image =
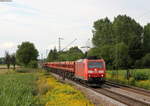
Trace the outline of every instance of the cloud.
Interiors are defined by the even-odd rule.
[[[1,8],[2,7],[4,7],[8,10],[9,9],[15,9],[13,10],[18,9],[26,11],[34,12],[38,12],[39,10],[35,8],[33,8],[25,4],[14,1],[12,2],[4,3],[0,3]]]
[[[146,12],[145,10],[149,9],[149,3],[146,3],[146,0],[140,1],[142,0],[114,0],[116,1],[110,0],[43,0],[45,1],[37,0],[14,0],[10,3],[0,3],[0,29],[1,27],[0,36],[0,42],[7,42],[0,44],[0,48],[13,48],[14,43],[15,45],[21,44],[22,41],[29,41],[34,43],[39,50],[39,52],[45,54],[46,49],[52,49],[56,46],[58,49],[58,37],[62,37],[65,39],[61,43],[63,48],[74,39],[77,38],[78,40],[70,46],[79,46],[79,47],[87,45],[86,43],[89,38],[92,38],[92,30],[93,22],[101,18],[107,17],[113,20],[113,18],[119,14],[126,14],[132,17],[135,17],[142,13]],[[139,21],[140,23],[144,24],[148,22],[149,20],[148,16],[144,15]],[[3,53],[0,53],[0,57],[1,55]]]
[[[50,50],[51,49],[57,48],[57,45],[56,47],[57,44],[51,44],[47,46],[46,49]]]
[[[18,25],[22,26],[23,25],[30,25],[30,22],[32,25],[32,22],[31,22],[33,18],[35,19],[37,19],[35,18],[39,16],[39,12],[38,10],[31,7],[27,5],[15,2],[10,2],[12,3],[0,3],[0,22],[3,23]]]
[[[5,42],[0,44],[0,49],[11,49],[16,47],[16,44],[12,42]]]

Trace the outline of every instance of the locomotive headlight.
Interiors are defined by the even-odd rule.
[[[101,75],[101,77],[104,77],[104,75]]]
[[[89,70],[88,73],[93,73],[93,71],[91,70]]]

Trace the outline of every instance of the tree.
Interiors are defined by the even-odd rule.
[[[124,15],[119,15],[116,17],[112,23],[108,18],[101,19],[95,22],[94,23],[93,37],[92,41],[95,47],[89,51],[88,55],[90,54],[94,54],[105,59],[107,65],[110,64],[111,66],[112,62],[114,64],[118,63],[119,65],[119,67],[127,67],[134,65],[134,61],[141,59],[145,54],[144,55],[143,49],[142,40],[141,36],[143,32],[143,27],[133,19],[131,17]],[[145,41],[144,46],[149,47],[149,40],[145,40],[150,38],[149,35],[150,29],[149,27],[150,25],[146,25],[144,29],[144,43]],[[112,52],[115,51],[117,46],[119,48],[118,55],[122,56],[122,55],[127,57],[125,58],[121,57],[120,60],[115,58],[116,52]],[[129,63],[127,64],[125,66],[125,63]],[[119,54],[120,52],[121,54]],[[123,54],[124,53],[126,54]]]
[[[5,58],[1,57],[0,60],[0,64],[5,64]]]
[[[84,57],[84,53],[76,46],[75,47],[71,47],[69,50],[65,51],[63,51],[59,52],[59,61],[74,61],[80,59]]]
[[[146,54],[142,59],[142,62],[143,66],[148,67],[146,68],[150,68],[150,53]]]
[[[135,20],[128,16],[124,15],[120,15],[118,16],[114,19],[113,26],[113,33],[115,37],[115,41],[116,43],[120,43],[122,42],[126,44],[128,46],[129,50],[129,56],[131,57],[135,60],[139,59],[143,56],[142,47],[141,41],[141,37],[143,30],[143,29],[140,24],[135,21]]]
[[[50,61],[48,62],[53,61],[53,50],[50,50],[49,55],[48,53],[47,61]]]
[[[144,55],[148,53],[150,53],[150,23],[145,26],[144,27],[144,34],[143,47],[144,51],[143,49],[144,52]]]
[[[101,49],[97,47],[93,47],[95,48],[92,48],[88,51],[87,56],[97,56],[98,58],[102,57],[100,55]]]
[[[115,45],[114,50],[116,51],[113,52],[113,56],[114,60],[113,63],[114,67],[119,68],[128,68],[130,63],[129,59],[130,61],[130,59],[128,55],[128,47],[125,43],[121,42],[123,43],[119,43]]]
[[[5,62],[7,65],[8,70],[10,67],[11,61],[11,57],[8,51],[6,51],[5,54]]]
[[[101,51],[99,52],[102,59],[103,58],[104,59],[106,63],[108,68],[112,68],[112,65],[114,58],[113,52],[115,51],[114,47],[111,45],[103,45],[105,46],[101,47]]]
[[[23,42],[22,44],[18,46],[18,51],[17,49],[16,57],[18,61],[19,62],[24,65],[27,66],[29,65],[27,64],[31,63],[29,62],[34,60],[37,61],[38,53],[38,52],[33,43],[27,42]]]
[[[93,37],[92,41],[95,46],[98,47],[102,46],[106,44],[112,44],[113,38],[112,28],[112,24],[108,18],[106,16],[106,18],[98,20],[99,21],[94,22],[94,27],[93,25],[94,28],[93,33]]]
[[[17,55],[13,54],[11,56],[11,63],[13,66],[14,71],[15,70],[16,62],[16,56]]]
[[[58,61],[68,61],[69,59],[68,60],[69,55],[68,57],[68,51],[61,51],[60,53],[59,51],[59,56]]]
[[[50,50],[49,55],[48,53],[47,61],[57,61],[58,59],[58,53],[55,47],[54,50]]]
[[[47,60],[50,61],[75,61],[75,60],[83,58],[84,54],[78,47],[71,47],[70,49],[66,51],[61,51],[59,52],[58,53],[56,49],[52,50],[50,50]]]
[[[33,68],[37,68],[38,66],[38,62],[35,60],[31,60],[28,65],[28,67]]]
[[[73,61],[83,58],[84,54],[77,46],[73,47],[72,47],[68,50],[67,55],[68,53],[68,57],[67,57],[69,61]]]

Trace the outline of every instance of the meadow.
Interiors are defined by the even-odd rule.
[[[7,69],[3,70],[0,70],[0,106],[94,106],[90,102],[80,91],[76,90],[73,86],[66,84],[60,82],[50,75],[40,70],[34,69],[20,69],[16,71],[10,70],[5,70]]]
[[[130,85],[143,88],[145,89],[149,89],[150,91],[150,69],[132,69],[131,71],[130,69],[128,73],[127,70],[117,70],[119,71],[115,70],[108,70],[106,75],[106,79],[109,80],[114,81],[118,83],[129,85]]]
[[[10,72],[9,74],[8,72],[5,74],[0,74],[0,106],[30,106],[35,104],[36,100],[37,99],[35,99],[33,94],[35,85],[34,83],[36,80],[36,76],[33,74],[27,73],[29,74],[25,73],[27,74],[21,73],[22,74],[18,73]]]

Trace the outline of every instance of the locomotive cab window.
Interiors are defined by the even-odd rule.
[[[88,64],[88,68],[103,68],[103,63],[101,62],[89,62]]]

